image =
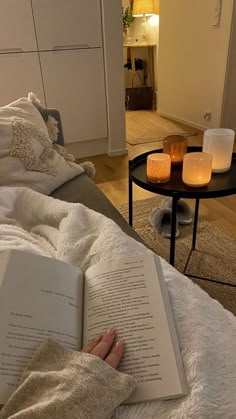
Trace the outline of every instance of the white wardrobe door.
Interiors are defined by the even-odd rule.
[[[0,84],[0,106],[3,106],[21,97],[26,97],[29,91],[34,91],[43,104],[45,104],[43,88],[39,62],[38,53],[16,53],[14,54],[0,54],[0,67],[1,71]]]
[[[101,21],[100,0],[32,0],[33,10],[36,28],[39,50],[47,50],[69,48],[79,48],[98,47],[102,46],[102,28]]]
[[[25,51],[36,51],[37,49],[34,25],[33,20],[32,9],[30,0],[0,0],[0,53],[10,52]]]
[[[92,49],[84,50],[77,50],[49,52],[41,52],[40,54],[47,106],[57,108],[61,111],[65,141],[68,143],[103,138],[107,138],[107,122],[104,75],[103,54],[102,49]]]

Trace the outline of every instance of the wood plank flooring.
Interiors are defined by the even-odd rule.
[[[96,173],[94,180],[97,185],[106,195],[114,205],[119,205],[128,201],[128,160],[133,158],[137,155],[150,150],[160,147],[160,141],[155,143],[144,144],[133,146],[128,145],[128,155],[122,156],[110,157],[106,155],[96,156],[87,159],[94,163],[96,168]],[[209,222],[213,224],[227,234],[232,235],[236,238],[236,194],[234,196],[216,199],[212,199],[202,200],[200,204],[200,210],[199,214]],[[134,185],[134,192],[133,196],[134,200],[139,200],[149,198],[155,195]],[[189,145],[202,145],[202,135],[200,134],[195,136],[189,137],[188,141]],[[194,200],[189,200],[190,205],[194,207]],[[234,150],[236,153],[236,144]],[[127,131],[129,128],[127,125]]]

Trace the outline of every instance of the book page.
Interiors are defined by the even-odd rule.
[[[138,381],[138,387],[127,402],[134,402],[154,399],[175,397],[183,394],[175,353],[179,348],[173,348],[173,344],[166,311],[158,276],[153,255],[150,252],[144,255],[99,263],[87,270],[85,277],[84,320],[84,344],[95,336],[105,331],[110,327],[114,326],[117,332],[118,338],[125,342],[125,354],[120,366],[119,370],[135,377]]]
[[[10,256],[0,290],[0,404],[4,403],[15,389],[20,378],[23,370],[43,339],[49,336],[68,348],[77,350],[81,348],[83,300],[83,276],[79,269],[64,262],[28,253],[16,251],[11,251]]]

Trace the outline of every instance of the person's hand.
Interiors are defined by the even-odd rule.
[[[109,328],[105,334],[97,336],[82,349],[81,352],[89,353],[93,355],[97,356],[103,360],[113,368],[117,368],[120,362],[124,352],[124,344],[122,341],[118,341],[114,346],[113,344],[115,339],[116,333],[114,328]]]

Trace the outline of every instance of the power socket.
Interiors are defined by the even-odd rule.
[[[209,119],[210,121],[212,117],[212,113],[210,112],[205,112],[203,116],[205,120],[209,121]]]

